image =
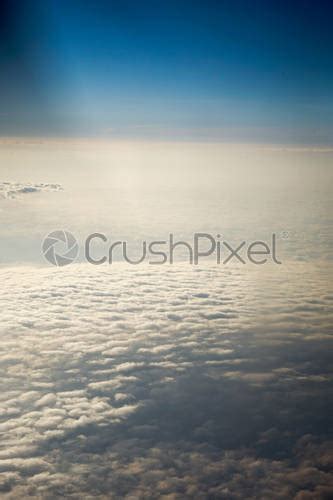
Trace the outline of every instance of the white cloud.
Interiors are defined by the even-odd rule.
[[[19,196],[33,193],[49,191],[49,192],[58,191],[63,189],[60,184],[36,183],[27,183],[25,184],[17,182],[0,182],[0,198],[11,199],[15,198]]]
[[[332,382],[325,361],[329,351],[327,338],[332,322],[332,301],[325,268],[306,269],[300,264],[293,268],[292,302],[285,299],[283,284],[291,269],[278,270],[280,274],[241,272],[239,268],[194,268],[178,265],[171,268],[73,265],[63,269],[9,268],[0,270],[1,282],[6,285],[0,291],[0,329],[1,409],[0,486],[3,498],[48,497],[65,496],[108,498],[211,498],[307,498],[308,493],[318,500],[333,484],[327,470],[330,456],[322,404],[323,387]],[[274,307],[265,298],[273,280],[277,285]],[[303,315],[295,312],[303,304],[312,303],[315,296],[318,304]]]

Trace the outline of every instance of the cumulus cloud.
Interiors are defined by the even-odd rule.
[[[327,395],[332,379],[329,367],[332,302],[326,267],[312,269],[300,263],[290,268],[266,270],[259,277],[256,270],[201,268],[180,265],[164,268],[117,265],[96,267],[82,264],[59,269],[5,268],[0,270],[1,282],[7,286],[1,289],[0,394],[0,490],[3,498],[116,498],[213,498],[238,499],[293,498],[300,500],[328,498],[333,490],[330,468],[332,464],[328,429],[330,406]],[[275,288],[274,304],[267,300],[267,291]],[[288,286],[288,300],[284,288],[291,271],[294,279]]]
[[[60,184],[36,183],[28,183],[24,184],[16,182],[0,182],[0,198],[7,199],[13,199],[23,195],[40,192],[50,192],[59,191],[63,189]]]

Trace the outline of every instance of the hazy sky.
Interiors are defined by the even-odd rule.
[[[2,2],[0,20],[0,97],[1,101],[0,130],[1,135],[88,135],[125,137],[194,138],[233,141],[326,144],[331,142],[333,127],[332,111],[333,77],[331,24],[332,4],[323,0],[283,2],[271,1],[178,1],[160,2],[61,0],[32,0],[28,2],[13,0]]]

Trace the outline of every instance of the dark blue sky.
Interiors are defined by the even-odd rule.
[[[1,135],[77,135],[209,139],[217,140],[291,143],[329,144],[333,135],[333,74],[332,3],[323,1],[182,1],[163,2],[63,0],[14,0],[2,3],[1,21],[0,84],[1,99],[0,130]]]

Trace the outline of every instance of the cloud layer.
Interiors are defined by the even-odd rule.
[[[3,498],[24,498],[29,495],[45,498],[209,498],[236,499],[293,498],[300,500],[329,498],[333,491],[329,429],[331,374],[329,370],[333,295],[330,290],[326,267],[312,267],[299,263],[292,267],[257,269],[175,266],[159,268],[151,266],[105,266],[73,265],[63,269],[36,269],[30,268],[0,269],[1,280],[5,285],[1,292],[1,346],[0,485]]]

